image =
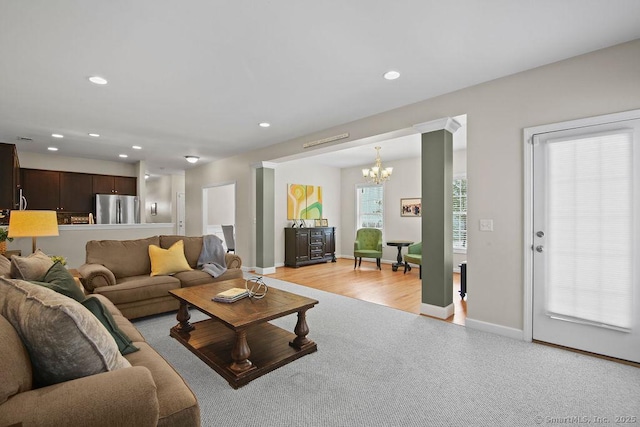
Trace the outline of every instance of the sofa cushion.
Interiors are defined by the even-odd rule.
[[[85,294],[76,283],[74,278],[64,266],[59,262],[55,262],[51,268],[47,272],[41,282],[36,281],[32,281],[32,283],[46,287],[75,300],[81,302],[86,298]]]
[[[167,249],[160,248],[159,246],[154,245],[150,245],[148,249],[149,255],[151,262],[151,276],[166,275],[170,275],[178,272],[190,270],[192,269],[187,262],[184,252],[184,242],[180,240]]]
[[[229,280],[235,278],[242,278],[243,275],[241,269],[234,269],[234,271],[227,270],[225,273],[217,278],[212,277],[211,275],[201,270],[194,270],[177,273],[173,276],[180,280],[182,287],[187,287],[200,285],[225,280]]]
[[[133,366],[143,366],[149,369],[157,388],[157,396],[160,410],[158,426],[200,425],[200,410],[195,396],[181,376],[151,347],[146,343],[135,343],[140,347],[140,351],[125,356]]]
[[[121,355],[114,340],[96,318],[78,302],[54,291],[25,281],[0,279],[0,306],[1,312],[17,331],[29,353],[33,368],[35,384],[42,386],[53,384],[102,372],[110,371],[130,366],[129,362]]]
[[[11,263],[5,256],[1,255],[0,256],[0,277],[10,278],[11,267]]]
[[[176,242],[182,240],[184,243],[184,254],[191,268],[196,268],[198,259],[202,251],[203,240],[202,236],[188,237],[177,235],[160,235],[160,247],[165,249],[171,247]]]
[[[0,381],[0,405],[16,394],[32,389],[32,370],[28,353],[16,331],[6,318],[0,315],[0,341],[2,344],[0,347],[0,371],[2,374],[2,381]]]
[[[151,277],[147,275],[143,276],[138,276],[123,278],[116,285],[97,288],[93,291],[106,297],[116,305],[167,296],[169,290],[180,288],[180,282],[177,278],[170,276],[155,276]]]
[[[155,236],[144,239],[126,240],[113,240],[89,241],[86,245],[86,264],[99,264],[103,265],[112,272],[117,279],[125,277],[144,275],[149,275],[151,271],[151,265],[148,250],[149,245],[159,245],[159,236]]]
[[[49,269],[53,264],[52,259],[40,250],[38,248],[35,252],[26,257],[13,255],[11,259],[11,277],[16,279],[27,280],[42,281],[42,280]]]
[[[80,303],[91,312],[100,322],[114,339],[121,354],[124,355],[132,353],[139,350],[136,346],[132,344],[132,340],[118,327],[112,315],[105,307],[100,300],[94,297],[89,297]]]

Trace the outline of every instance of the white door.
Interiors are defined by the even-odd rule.
[[[640,120],[626,120],[618,122],[535,135],[533,139],[533,254],[533,339],[640,363],[640,293],[638,261],[640,180]]]

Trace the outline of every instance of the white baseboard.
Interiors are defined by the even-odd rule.
[[[421,305],[421,314],[427,315],[433,317],[441,319],[446,319],[450,317],[450,316],[454,314],[454,303],[444,307],[423,303]]]
[[[260,267],[255,267],[254,270],[255,273],[259,275],[272,274],[276,273],[276,267],[268,267],[264,268]]]
[[[465,321],[465,325],[467,328],[474,329],[495,334],[519,340],[524,340],[523,331],[518,329],[513,328],[495,324],[473,319],[467,317]]]

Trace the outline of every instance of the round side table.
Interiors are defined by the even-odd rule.
[[[397,240],[393,240],[385,242],[389,246],[394,246],[398,248],[397,262],[392,265],[392,270],[397,271],[400,266],[404,267],[405,265],[402,258],[402,248],[410,245],[414,243],[413,241]],[[407,265],[408,270],[411,270],[411,266]]]

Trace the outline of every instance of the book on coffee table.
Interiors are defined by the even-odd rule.
[[[214,296],[213,300],[219,302],[231,303],[246,297],[248,296],[248,290],[241,288],[233,288],[219,293]]]

